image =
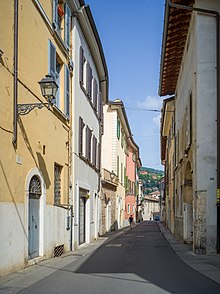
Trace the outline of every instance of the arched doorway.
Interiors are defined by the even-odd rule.
[[[183,238],[185,242],[190,243],[193,241],[193,190],[192,175],[191,166],[190,162],[188,162],[186,167],[184,183],[183,203]]]
[[[40,198],[42,194],[41,182],[38,176],[34,175],[30,180],[28,192],[29,194],[28,199],[29,197],[28,206],[28,259],[32,259],[39,256],[39,251],[40,229]]]

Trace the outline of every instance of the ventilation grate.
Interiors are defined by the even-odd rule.
[[[62,255],[64,252],[64,244],[57,246],[54,248],[54,257],[58,257]]]

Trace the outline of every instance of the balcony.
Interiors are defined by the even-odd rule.
[[[113,185],[114,186],[118,186],[119,180],[117,176],[117,175],[114,174],[114,176],[112,173],[105,169],[102,169],[102,185],[107,184]]]

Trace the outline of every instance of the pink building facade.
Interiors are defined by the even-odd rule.
[[[139,150],[138,146],[134,142],[132,137],[129,137],[127,141],[127,149],[126,168],[125,185],[126,189],[125,202],[125,223],[128,222],[128,218],[132,215],[134,219],[134,221],[137,221],[136,217],[137,215],[137,208],[138,186],[138,176],[137,171],[140,166]]]

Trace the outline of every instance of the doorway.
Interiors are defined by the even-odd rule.
[[[85,243],[86,237],[86,202],[87,198],[86,197],[88,192],[80,189],[79,192],[79,245]]]
[[[39,177],[35,175],[31,178],[29,186],[29,193],[28,214],[28,259],[32,259],[39,256],[39,242],[40,236],[39,238],[40,228],[40,198],[42,194],[41,183]]]
[[[183,205],[183,236],[184,242],[188,243],[192,243],[193,239],[193,193],[192,178],[191,165],[188,161],[185,174],[184,185]]]

